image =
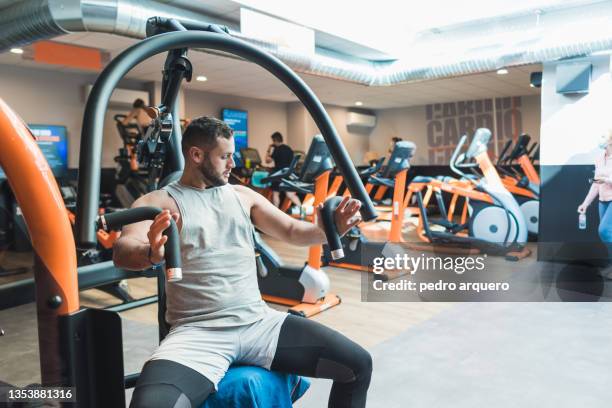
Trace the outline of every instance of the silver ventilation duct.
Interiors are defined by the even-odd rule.
[[[612,0],[576,1],[540,10],[436,29],[422,33],[416,41],[406,45],[407,55],[392,62],[374,62],[319,48],[314,55],[305,55],[268,43],[242,36],[233,23],[201,13],[205,6],[183,0],[156,1],[150,0],[27,0],[15,2],[0,0],[0,23],[0,51],[13,47],[71,32],[87,31],[108,33],[144,39],[146,19],[155,15],[227,25],[234,35],[264,48],[282,60],[298,72],[310,74],[372,86],[389,86],[401,83],[443,78],[489,71],[499,68],[574,57],[612,49]]]

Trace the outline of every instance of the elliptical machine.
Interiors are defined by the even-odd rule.
[[[529,234],[533,237],[537,237],[539,229],[539,206],[540,184],[539,176],[532,163],[531,153],[538,154],[537,142],[532,143],[529,147],[530,137],[528,134],[522,134],[518,139],[514,147],[510,153],[506,155],[512,143],[511,140],[506,144],[499,157],[497,164],[498,171],[503,175],[502,181],[510,193],[514,195],[525,217]],[[521,167],[522,173],[512,167],[514,161],[517,161]]]
[[[416,232],[422,240],[433,244],[443,252],[445,246],[450,252],[487,253],[495,255],[505,255],[506,259],[514,261],[527,257],[531,252],[525,247],[528,231],[525,219],[516,200],[504,186],[487,152],[487,146],[491,137],[490,129],[480,128],[475,133],[471,144],[465,153],[460,153],[467,140],[467,135],[462,136],[451,158],[451,169],[463,178],[458,180],[447,177],[442,179],[419,176],[414,179],[409,188],[416,197],[419,211],[419,224]],[[465,211],[470,217],[466,222],[455,223],[446,211],[443,200],[437,199],[442,219],[430,219],[427,214],[426,204],[422,192],[425,188],[433,192],[439,199],[441,192],[451,193],[454,197],[463,197],[465,201]],[[478,166],[483,174],[482,179],[466,174],[462,169],[470,169]],[[442,231],[432,229],[432,224],[442,227]],[[469,163],[473,158],[475,163]]]
[[[391,206],[385,208],[389,210],[385,213],[383,207],[376,207],[382,214],[376,221],[390,221],[391,225],[387,241],[371,241],[366,238],[359,227],[355,227],[344,236],[341,241],[345,256],[341,261],[334,260],[328,246],[324,245],[323,262],[327,265],[356,270],[371,271],[374,259],[380,257],[385,247],[389,242],[396,243],[402,242],[401,234],[405,211],[409,202],[409,198],[406,194],[406,183],[407,173],[410,167],[410,160],[414,155],[417,146],[412,142],[406,141],[399,141],[395,145],[387,166],[378,174],[370,174],[367,180],[366,189],[368,193],[376,187],[393,190],[393,197]],[[380,169],[383,161],[379,160],[374,169]],[[386,277],[381,275],[382,279]]]
[[[308,260],[303,267],[293,267],[283,265],[280,257],[257,236],[255,237],[258,271],[258,282],[264,300],[290,306],[289,312],[294,314],[309,317],[341,303],[340,297],[329,292],[330,283],[327,274],[321,270],[321,245],[310,247]],[[278,171],[261,181],[265,183],[279,181],[281,191],[293,191],[301,193],[314,195],[314,207],[325,201],[328,195],[328,188],[329,176],[334,166],[329,149],[321,135],[316,135],[313,139],[298,176],[294,171],[299,158],[295,155],[289,167]]]

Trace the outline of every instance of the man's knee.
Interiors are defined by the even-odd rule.
[[[359,380],[370,380],[373,369],[373,365],[372,358],[370,354],[367,350],[361,348],[357,351],[355,359],[355,369],[357,376]]]
[[[138,386],[135,390],[130,404],[130,408],[199,408],[197,407],[193,407],[188,397],[175,386],[168,384],[152,384],[150,385]]]
[[[370,354],[363,348],[355,344],[353,349],[349,353],[344,355],[340,360],[324,358],[320,358],[317,365],[317,376],[325,378],[329,378],[340,383],[369,382],[372,372],[372,359]]]

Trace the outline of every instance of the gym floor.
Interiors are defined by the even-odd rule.
[[[508,407],[525,406],[571,407],[578,404],[591,407],[608,406],[612,373],[602,361],[612,362],[612,352],[600,347],[612,342],[612,333],[609,329],[612,318],[612,308],[604,303],[577,304],[509,303],[361,302],[361,272],[329,267],[327,271],[332,283],[332,291],[341,296],[343,304],[311,318],[341,332],[371,351],[374,358],[374,373],[368,406],[375,407],[413,406],[468,407],[487,405]],[[39,374],[35,306],[31,304],[0,311],[0,325],[7,333],[1,338],[0,380],[21,386],[40,381]],[[139,370],[156,343],[156,304],[123,312],[125,373]],[[314,380],[311,389],[295,406],[302,408],[325,406],[331,382],[324,380]],[[302,264],[307,256],[307,248],[297,248],[269,237],[263,237],[287,264]],[[81,292],[81,301],[84,306],[101,307],[116,303],[116,299],[98,289]],[[154,279],[139,278],[129,281],[130,293],[136,298],[156,293]],[[27,253],[16,257],[6,252],[1,264],[6,268],[32,263]],[[0,284],[26,276],[20,275],[0,279]],[[522,269],[535,262],[533,258],[522,261]],[[501,259],[493,262],[507,262]]]

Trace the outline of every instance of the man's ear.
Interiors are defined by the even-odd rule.
[[[200,148],[195,146],[191,146],[189,149],[189,155],[192,161],[197,164],[201,164],[203,161],[205,156],[205,152]]]

